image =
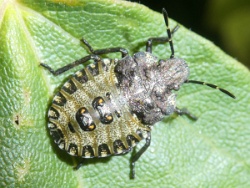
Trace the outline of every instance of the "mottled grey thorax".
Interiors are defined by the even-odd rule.
[[[120,60],[117,64],[115,68],[115,72],[118,80],[118,88],[120,89],[121,93],[126,99],[128,102],[131,112],[136,114],[141,121],[146,124],[153,124],[161,120],[165,116],[170,114],[174,112],[176,103],[176,95],[171,91],[178,90],[181,85],[187,80],[189,74],[189,70],[187,65],[184,60],[178,58],[178,59],[159,60],[154,56],[150,53],[144,52],[138,52],[132,56],[128,56]]]

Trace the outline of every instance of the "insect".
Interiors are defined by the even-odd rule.
[[[63,67],[55,70],[45,64],[41,63],[42,66],[56,76],[65,72],[74,67],[92,60],[95,62],[76,72],[69,80],[65,82],[60,90],[54,97],[48,112],[48,127],[51,135],[59,148],[65,150],[72,156],[79,156],[83,158],[106,157],[113,155],[122,155],[131,151],[141,140],[145,139],[145,145],[136,153],[131,158],[131,178],[135,178],[135,163],[147,149],[150,145],[151,139],[151,127],[157,122],[162,120],[164,116],[174,113],[181,115],[186,115],[196,120],[196,117],[184,109],[180,109],[176,107],[176,95],[172,90],[178,90],[182,84],[187,83],[202,84],[217,89],[235,99],[235,96],[226,90],[218,87],[216,85],[194,80],[188,80],[189,72],[188,66],[184,60],[174,56],[174,48],[172,40],[172,36],[179,28],[177,25],[171,32],[168,22],[168,15],[165,9],[163,9],[163,15],[166,25],[167,37],[149,38],[146,44],[146,52],[136,52],[133,56],[129,55],[127,50],[119,47],[94,50],[86,40],[81,40],[86,46],[90,52],[90,54]],[[171,54],[170,58],[166,60],[160,60],[152,54],[152,47],[153,43],[168,43],[170,44]],[[121,53],[122,59],[112,59],[108,58],[102,59],[100,55],[117,52]],[[80,162],[74,169],[78,169],[84,162]]]

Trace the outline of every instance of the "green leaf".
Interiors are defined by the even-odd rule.
[[[207,5],[206,22],[207,28],[220,36],[220,40],[221,44],[225,50],[232,53],[231,56],[236,57],[242,61],[249,69],[250,65],[250,60],[249,62],[250,56],[249,52],[250,44],[250,40],[249,35],[250,31],[250,27],[245,27],[248,25],[250,18],[250,1],[241,0],[237,1],[233,0],[219,0],[221,1],[214,0],[210,0]]]
[[[88,1],[73,0],[69,1],[57,0],[23,0],[15,1],[1,0],[0,5],[0,83],[1,87],[0,102],[0,187],[152,187],[249,187],[250,171],[250,76],[249,71],[238,62],[223,52],[210,42],[181,26],[174,36],[174,44],[176,56],[183,58],[187,61],[190,68],[190,79],[200,80],[216,84],[230,91],[236,95],[235,100],[217,91],[204,86],[184,84],[178,92],[177,104],[180,108],[186,107],[200,119],[194,121],[185,116],[179,117],[173,115],[156,124],[152,132],[152,141],[150,147],[136,164],[136,180],[129,180],[129,160],[131,153],[124,156],[113,157],[105,159],[91,159],[86,161],[86,165],[74,172],[71,168],[76,164],[76,160],[65,152],[60,150],[53,142],[48,133],[46,115],[53,95],[58,87],[75,71],[82,67],[78,67],[62,75],[55,77],[39,66],[40,62],[45,63],[56,69],[86,55],[88,51],[80,45],[79,39],[83,37],[96,49],[121,46],[127,48],[131,54],[145,50],[145,42],[149,37],[158,36],[166,36],[166,30],[162,15],[152,11],[141,5],[124,1],[100,0]],[[169,58],[170,50],[168,45],[154,45],[153,53],[160,58]],[[119,57],[121,54],[113,54],[108,57]],[[171,20],[170,27],[174,27],[176,23]]]

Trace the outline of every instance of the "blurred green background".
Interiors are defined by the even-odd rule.
[[[228,54],[236,59],[241,62],[249,68],[250,68],[250,0],[181,0],[166,0],[162,1],[150,0],[140,0],[139,3],[143,4],[156,11],[160,12],[164,6],[168,12],[170,17],[193,31],[213,42]],[[138,2],[138,1],[133,0],[133,2]]]

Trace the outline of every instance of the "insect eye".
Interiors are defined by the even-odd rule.
[[[179,90],[180,86],[178,85],[174,85],[173,89],[176,91]]]

